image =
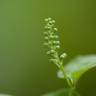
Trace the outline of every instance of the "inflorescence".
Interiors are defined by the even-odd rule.
[[[57,65],[59,68],[62,64],[62,61],[61,63],[62,59],[64,59],[66,57],[66,53],[63,53],[63,54],[59,56],[58,51],[60,48],[60,44],[59,37],[57,33],[58,30],[55,26],[55,20],[52,19],[52,18],[49,18],[45,19],[46,24],[45,27],[44,37],[45,41],[44,44],[48,49],[47,54],[51,56],[50,61],[51,61]]]

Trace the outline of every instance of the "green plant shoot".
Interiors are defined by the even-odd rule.
[[[54,20],[51,18],[46,18],[45,20],[46,24],[44,28],[45,28],[44,37],[44,45],[46,46],[47,50],[46,54],[49,56],[49,60],[55,64],[58,68],[59,70],[57,74],[59,78],[67,79],[66,80],[69,86],[68,90],[64,91],[66,90],[60,90],[55,92],[49,93],[51,94],[43,95],[44,96],[81,96],[74,90],[76,89],[76,85],[81,76],[87,71],[91,69],[92,68],[96,67],[96,55],[92,55],[82,56],[77,57],[64,66],[64,63],[63,62],[66,56],[67,56],[66,52],[63,52],[61,55],[59,52],[60,46],[60,42],[59,37],[57,32],[58,30],[55,26],[55,20]],[[65,93],[67,92],[68,94]]]

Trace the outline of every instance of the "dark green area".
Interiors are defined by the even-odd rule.
[[[0,0],[0,92],[3,93],[8,93],[12,94],[16,96],[39,96],[44,93],[56,90],[67,86],[64,82],[63,80],[59,80],[56,76],[56,67],[48,62],[47,57],[45,53],[44,48],[42,45],[43,41],[43,30],[44,23],[43,19],[47,17],[51,17],[56,20],[56,24],[59,29],[60,38],[62,43],[62,47],[61,51],[65,50],[68,54],[69,55],[68,60],[76,55],[85,54],[96,54],[96,1],[94,0]],[[79,81],[77,90],[83,95],[81,96],[95,96],[96,94],[95,89],[96,91],[96,69],[92,69],[80,79],[82,81]]]

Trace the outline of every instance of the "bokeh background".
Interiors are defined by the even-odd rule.
[[[62,46],[61,51],[65,50],[68,54],[68,60],[72,58],[77,55],[86,54],[96,54],[96,0],[0,0],[0,93],[6,93],[11,94],[15,96],[40,96],[41,94],[56,90],[60,88],[67,87],[67,85],[65,81],[61,80],[56,77],[57,68],[52,64],[49,63],[48,58],[45,53],[44,46],[43,48],[42,42],[43,44],[44,21],[43,19],[47,17],[51,17],[56,20],[56,26],[58,27],[59,31],[60,38]],[[83,96],[96,96],[96,69],[93,69],[83,75],[78,84],[77,89],[81,94]],[[67,61],[66,59],[65,64]]]

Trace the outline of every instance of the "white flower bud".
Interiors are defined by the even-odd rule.
[[[52,35],[48,36],[51,38],[54,38],[54,36]]]
[[[43,38],[46,40],[50,39],[46,36]]]
[[[53,24],[53,22],[51,21],[49,21],[49,24]]]
[[[58,31],[58,29],[56,28],[54,28],[54,31]]]
[[[49,21],[53,19],[49,17],[48,19]]]
[[[50,26],[46,26],[43,28],[47,29],[50,29]]]
[[[60,48],[59,44],[57,47],[56,45],[56,49],[59,49]]]
[[[49,50],[51,51],[47,51],[47,54],[52,54],[56,51],[53,50]]]
[[[58,36],[53,34],[53,36],[51,33],[50,38],[55,39],[59,38],[58,37]]]
[[[55,20],[52,20],[52,23],[55,23]]]
[[[54,44],[60,44],[60,41],[53,41]]]
[[[60,58],[64,58],[68,55],[65,53],[64,53],[60,55]]]
[[[56,52],[54,50],[50,50],[51,54],[52,53]]]

